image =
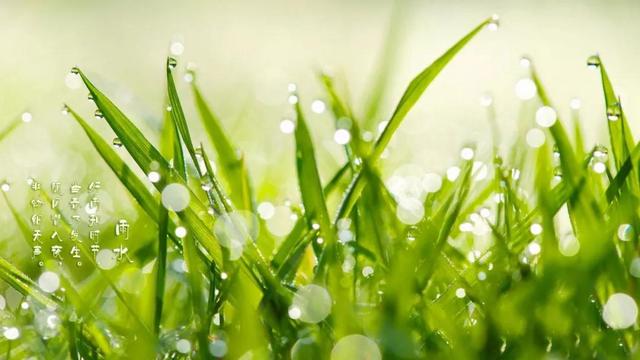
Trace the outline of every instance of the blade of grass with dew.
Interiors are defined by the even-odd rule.
[[[589,245],[585,246],[582,254],[585,260],[589,262],[594,261],[605,253],[608,246],[603,229],[596,226],[598,218],[602,217],[602,211],[599,207],[599,204],[590,191],[579,191],[570,199],[569,208],[569,212],[577,226],[579,232],[589,234],[588,238],[592,241]],[[577,187],[585,178],[583,174],[584,171],[580,163],[576,158],[573,148],[559,118],[549,129],[556,143],[560,156],[560,162],[562,169],[562,177],[567,181],[567,185]],[[537,87],[538,95],[542,103],[547,106],[551,106],[551,103],[541,82],[532,65],[531,72],[532,78]],[[596,236],[599,234],[603,236]]]
[[[68,111],[82,128],[94,147],[121,182],[146,213],[154,222],[158,222],[161,207],[148,189],[143,183],[113,149],[85,120],[72,109],[67,106]],[[176,225],[171,221],[168,226],[168,232],[175,243],[179,246],[182,246],[174,234]]]
[[[427,67],[412,80],[403,94],[386,126],[368,157],[369,162],[374,166],[396,131],[408,113],[419,99],[427,88],[437,76],[465,45],[469,42],[485,27],[493,20],[490,18],[484,21],[466,35],[450,48],[446,52]],[[337,218],[344,217],[350,212],[361,193],[365,185],[359,173],[353,179],[344,196],[339,208]]]
[[[200,358],[206,358],[208,350],[208,329],[204,329],[205,319],[205,307],[203,301],[204,297],[201,265],[197,253],[196,241],[190,233],[182,238],[183,249],[183,253],[188,272],[187,276],[189,285],[189,290],[192,306],[192,313],[194,320],[196,337],[199,345],[197,353]],[[198,161],[195,154],[195,149],[191,141],[189,132],[179,99],[177,95],[171,71],[172,67],[168,63],[173,59],[169,58],[167,62],[167,68],[168,94],[171,105],[171,117],[173,121],[174,128],[173,137],[173,152],[174,166],[181,177],[187,182],[187,174],[186,165],[182,149],[183,140],[188,150],[194,163],[198,169],[198,173],[201,174]]]
[[[169,216],[169,210],[163,206],[160,199],[157,206],[158,216],[158,251],[155,266],[155,273],[156,275],[154,301],[154,332],[158,337],[162,320],[162,315],[164,303],[166,281],[167,259],[167,247]],[[175,136],[173,123],[170,116],[167,111],[163,111],[163,125],[160,148],[161,154],[166,158],[173,158],[173,153],[172,143]],[[164,100],[166,104],[169,100]],[[168,105],[164,105],[166,109]]]
[[[631,150],[634,146],[633,136],[627,120],[625,116],[618,98],[615,93],[610,79],[600,58],[598,56],[598,60],[602,84],[605,101],[607,121],[612,149],[616,165],[616,169],[619,170],[626,159],[629,155]]]
[[[291,263],[288,257],[296,253],[292,250],[300,247],[300,243],[306,239],[309,240],[306,236],[306,231],[308,228],[305,223],[307,218],[303,217],[299,217],[291,231],[280,245],[277,250],[276,254],[272,258],[271,263],[273,268],[279,269],[286,263]],[[336,191],[341,180],[349,171],[350,167],[349,164],[344,164],[334,175],[325,186],[323,189],[323,194],[326,198]],[[277,270],[283,273],[288,273],[290,269]]]
[[[191,86],[194,96],[195,103],[202,122],[212,143],[215,147],[219,162],[222,175],[227,181],[231,190],[230,195],[235,204],[238,209],[248,210],[253,211],[253,192],[248,171],[242,154],[232,143],[229,137],[223,127],[221,122],[208,105],[195,81],[195,73],[191,72],[193,79]]]
[[[37,301],[43,305],[54,308],[54,309],[58,307],[60,301],[57,299],[55,300],[41,292],[37,284],[30,279],[27,275],[23,273],[12,264],[4,258],[0,257],[0,277],[12,287],[25,296],[30,295]]]
[[[337,239],[332,229],[331,223],[328,212],[317,167],[313,145],[303,114],[298,102],[295,107],[297,118],[297,122],[295,131],[296,153],[296,165],[301,196],[305,211],[305,216],[308,228],[317,227],[320,235],[325,241],[325,251],[333,247],[337,243]],[[320,255],[333,263],[335,259],[329,259],[333,254],[327,255]],[[320,275],[322,275],[325,269],[319,266]]]
[[[335,305],[335,310],[331,316],[339,318],[342,322],[334,324],[337,334],[345,334],[349,328],[347,320],[352,318],[349,298],[340,282],[343,277],[342,271],[336,266],[339,262],[338,255],[338,245],[337,238],[328,213],[316,162],[314,146],[299,102],[295,106],[296,116],[295,140],[296,146],[296,165],[300,190],[306,218],[309,228],[317,227],[318,233],[324,240],[324,248],[320,253],[316,270],[315,280],[328,285],[331,296],[335,299],[341,299]]]
[[[341,121],[349,121],[350,126],[348,131],[351,135],[350,140],[344,146],[346,154],[351,166],[354,170],[358,168],[357,159],[361,158],[365,152],[364,144],[362,142],[361,135],[358,122],[349,106],[338,94],[331,77],[325,74],[320,74],[320,79],[330,100],[331,107],[334,117],[336,128],[338,130]]]
[[[157,149],[150,144],[137,127],[103,94],[96,88],[82,72],[77,70],[91,94],[102,115],[107,121],[131,156],[141,169],[147,174],[154,166],[158,166],[152,170],[158,171],[163,176],[167,176],[176,170],[169,169],[167,161],[161,156]],[[219,263],[222,257],[220,249],[208,227],[196,214],[207,211],[200,201],[191,201],[188,207],[178,215],[200,242],[214,261]],[[156,216],[157,212],[151,212],[152,216]],[[159,184],[154,184],[159,191]],[[191,199],[196,198],[192,194]]]
[[[194,147],[191,141],[190,134],[175,85],[172,72],[173,67],[169,66],[170,58],[167,63],[167,73],[168,91],[170,102],[172,107],[171,114],[181,137],[185,144],[199,173],[201,180],[204,176],[199,164]],[[266,267],[266,264],[259,260],[263,258],[258,249],[252,240],[247,242],[250,250],[244,253],[249,254],[250,262],[243,262],[257,267],[259,273],[265,280],[267,287],[273,289],[279,285],[272,277],[271,270]],[[226,199],[226,195],[215,178],[203,148],[201,148],[208,176],[218,197],[221,201],[219,207],[223,207],[227,211],[232,211],[231,207]],[[257,324],[254,323],[255,317],[249,315],[254,309],[245,306],[245,316],[241,316],[246,327],[245,331],[248,331]],[[246,294],[251,290],[247,285],[247,280],[241,277],[238,282]],[[203,349],[207,347],[206,337],[207,333],[201,333],[201,345]],[[200,303],[196,304],[194,302],[195,309],[206,309]],[[197,285],[192,278],[193,288]],[[261,286],[260,290],[264,289],[265,284]],[[253,336],[254,340],[259,337]],[[205,317],[200,313],[201,318]],[[252,323],[252,327],[247,325]],[[252,341],[255,345],[257,341]]]

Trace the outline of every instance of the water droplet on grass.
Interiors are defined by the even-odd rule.
[[[330,359],[333,360],[382,360],[382,355],[376,343],[368,337],[358,334],[351,334],[353,335],[348,335],[340,339],[334,346],[331,352]]]
[[[282,133],[287,134],[292,134],[295,129],[295,124],[292,120],[288,119],[283,119],[280,123],[280,129]]]
[[[182,211],[189,206],[190,198],[190,194],[188,189],[184,185],[177,183],[173,183],[166,186],[162,191],[161,197],[162,199],[162,204],[169,210],[177,212]]]
[[[38,279],[38,284],[41,290],[48,293],[53,293],[59,288],[60,284],[60,280],[59,275],[55,273],[50,271],[44,271]]]
[[[529,78],[524,78],[519,80],[516,84],[515,89],[516,95],[519,99],[524,100],[529,100],[536,96],[537,92],[537,88],[533,80]]]
[[[299,319],[304,322],[309,323],[317,323],[325,319],[331,312],[332,301],[331,297],[326,289],[320,286],[314,284],[310,284],[299,288],[294,296],[291,307],[289,311],[289,316],[297,308],[299,311]]]
[[[601,61],[598,55],[592,55],[587,58],[587,65],[589,68],[596,69],[601,65]]]
[[[11,340],[15,340],[19,338],[20,336],[20,330],[16,327],[8,327],[3,331],[3,335],[6,339]]]
[[[541,106],[536,112],[535,118],[538,125],[542,127],[548,128],[554,125],[557,119],[557,115],[556,111],[552,108],[548,106]]]
[[[334,134],[334,140],[337,144],[344,145],[350,142],[351,138],[351,134],[348,130],[344,129],[337,129]]]
[[[169,57],[167,61],[167,67],[171,70],[173,70],[177,65],[177,60],[175,58],[171,57]]]
[[[618,238],[622,241],[628,241],[632,240],[635,235],[634,234],[634,228],[629,224],[621,224],[618,228],[617,234]]]
[[[603,308],[602,315],[604,321],[613,329],[624,329],[633,326],[636,322],[638,311],[637,305],[634,299],[629,295],[622,293],[615,293],[609,297]]]
[[[621,115],[620,107],[616,104],[612,105],[607,108],[607,119],[610,121],[617,121]]]
[[[500,25],[500,20],[498,15],[497,14],[493,14],[491,18],[488,24],[487,23],[487,28],[491,31],[497,31]]]
[[[96,263],[98,267],[104,270],[109,270],[115,267],[117,263],[117,257],[115,253],[110,249],[101,249],[96,255]]]

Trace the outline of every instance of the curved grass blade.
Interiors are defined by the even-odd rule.
[[[462,48],[490,22],[491,17],[480,24],[456,43],[412,80],[401,98],[388,122],[388,124],[377,141],[374,149],[368,159],[374,164],[385,149],[397,129],[408,113],[419,99],[427,88],[437,76]]]
[[[192,72],[194,79],[191,84],[192,89],[196,106],[208,135],[216,150],[221,172],[230,187],[230,196],[237,208],[247,210],[253,210],[254,205],[253,192],[248,171],[242,154],[232,143],[218,118],[207,103],[195,81],[195,74]]]
[[[326,245],[325,249],[331,249],[337,243],[337,239],[333,230],[327,208],[317,167],[314,148],[302,111],[298,102],[295,107],[297,116],[297,122],[295,131],[296,151],[296,164],[299,184],[302,200],[304,207],[308,228],[318,227],[319,234],[326,241]],[[321,274],[324,270],[324,261],[329,260],[326,254],[322,254],[318,268]]]
[[[484,21],[466,35],[450,48],[442,55],[420,73],[411,81],[397,105],[387,125],[376,142],[374,147],[368,157],[368,161],[373,167],[391,140],[393,135],[409,112],[435,78],[463,47],[488,24],[493,20],[490,18]],[[360,172],[353,179],[344,196],[338,211],[337,219],[345,216],[350,213],[365,186],[365,181],[363,181]]]
[[[629,125],[619,100],[615,93],[613,86],[602,62],[598,55],[598,60],[606,108],[607,123],[608,127],[612,150],[616,164],[616,169],[620,169],[630,154],[630,149],[634,148],[634,142]]]

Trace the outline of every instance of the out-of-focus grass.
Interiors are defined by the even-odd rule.
[[[501,153],[496,142],[491,160],[483,164],[471,144],[461,150],[461,164],[448,170],[445,177],[408,171],[386,182],[380,176],[380,159],[402,121],[439,73],[475,35],[487,27],[497,27],[497,19],[486,19],[413,79],[377,139],[369,137],[371,117],[379,111],[371,102],[362,120],[357,117],[329,75],[320,74],[336,124],[336,142],[343,144],[347,162],[323,185],[316,160],[318,150],[294,85],[289,96],[295,120],[291,129],[296,150],[290,160],[295,161],[302,204],[291,206],[298,222],[282,237],[263,230],[274,209],[260,209],[244,158],[195,83],[193,70],[188,72],[198,112],[211,144],[195,144],[190,134],[191,115],[185,114],[173,77],[179,72],[175,58],[167,59],[167,91],[160,145],[156,144],[77,68],[72,69],[88,88],[100,119],[110,126],[122,147],[115,148],[68,105],[63,110],[79,124],[96,150],[95,157],[104,161],[136,202],[139,214],[153,224],[131,237],[131,258],[141,273],[124,264],[108,270],[89,255],[93,272],[58,264],[46,254],[44,268],[30,268],[26,273],[0,258],[0,277],[14,290],[12,302],[1,307],[2,336],[0,351],[7,358],[97,359],[106,358],[291,358],[295,359],[464,358],[629,358],[638,356],[637,304],[640,263],[637,253],[639,177],[635,167],[640,157],[621,104],[598,56],[589,59],[602,78],[612,157],[604,146],[584,149],[577,110],[569,133],[557,115],[537,71],[528,64],[535,116],[529,108],[527,118],[535,118],[540,128],[523,132],[508,153]],[[31,241],[30,226],[5,196],[23,238]],[[59,276],[61,286],[51,289],[34,279],[46,270]],[[139,178],[123,158],[125,151],[148,178]],[[180,189],[190,201],[177,207],[173,189]],[[0,140],[17,126],[17,122],[0,131]],[[214,148],[217,170],[213,168],[207,151]],[[371,89],[376,102],[383,90]],[[375,83],[383,87],[385,74]],[[62,214],[66,230],[70,220]]]

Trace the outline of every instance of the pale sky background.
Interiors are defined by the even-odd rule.
[[[143,128],[152,128],[160,116],[165,87],[164,63],[171,40],[183,41],[186,50],[179,60],[181,69],[190,61],[198,65],[200,86],[240,147],[245,150],[254,175],[295,187],[293,138],[278,131],[279,122],[286,113],[286,84],[297,82],[304,105],[323,95],[314,73],[319,69],[328,69],[346,81],[354,107],[360,112],[388,30],[394,3],[374,0],[176,1],[26,1],[0,0],[0,31],[3,54],[0,58],[0,126],[27,110],[34,118],[0,146],[0,177],[21,183],[28,175],[85,174],[104,168],[91,149],[84,158],[77,150],[88,149],[88,142],[78,126],[59,112],[64,101],[79,109],[107,137],[113,136],[104,124],[92,118],[93,108],[86,99],[86,90],[67,89],[64,80],[71,67],[77,64]],[[387,117],[410,79],[482,20],[494,13],[501,15],[501,26],[498,32],[483,31],[438,77],[397,133],[388,162],[392,164],[416,163],[428,170],[441,171],[456,161],[459,147],[470,141],[486,145],[489,135],[485,111],[478,102],[484,92],[492,92],[505,142],[511,142],[518,122],[533,124],[533,118],[519,118],[522,102],[514,96],[514,83],[526,73],[517,63],[522,54],[530,55],[564,121],[569,118],[568,101],[575,96],[583,100],[582,119],[589,143],[607,140],[602,96],[598,74],[586,68],[586,57],[598,51],[604,60],[634,130],[640,133],[640,68],[637,64],[640,53],[640,1],[599,1],[410,1],[404,2],[400,25],[401,37],[382,114]],[[309,114],[325,178],[341,158],[339,146],[333,143],[330,116]],[[187,86],[180,84],[190,123],[196,130],[199,126]],[[207,138],[197,130],[193,132],[197,141]]]

